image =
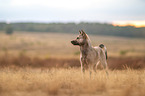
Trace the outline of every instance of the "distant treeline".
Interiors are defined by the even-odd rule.
[[[62,33],[60,32],[67,33],[77,33],[79,29],[80,30],[83,29],[85,31],[89,34],[102,35],[118,36],[127,37],[139,37],[144,38],[145,36],[145,27],[138,28],[131,26],[119,27],[121,26],[114,26],[110,24],[94,23],[87,23],[81,22],[83,23],[77,23],[79,24],[73,23],[12,23],[10,24],[14,31],[20,31],[37,32],[55,32]],[[0,25],[0,30],[5,30],[7,25],[8,25],[8,24],[1,22]]]

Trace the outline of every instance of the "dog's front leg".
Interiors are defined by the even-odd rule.
[[[89,68],[90,78],[90,80],[92,76],[90,75],[92,75],[92,71],[94,68],[93,64],[91,63],[89,63]]]
[[[84,75],[85,72],[84,63],[85,65],[85,63],[83,58],[81,56],[80,60],[81,66],[81,70]]]
[[[81,70],[84,75],[85,72],[84,63],[81,61]]]
[[[80,59],[81,67],[82,77],[84,78],[85,71],[83,59],[82,58]]]

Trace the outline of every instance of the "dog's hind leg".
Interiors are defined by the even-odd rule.
[[[109,75],[108,70],[107,62],[105,53],[102,51],[101,50],[100,57],[100,61],[103,66],[103,68],[104,68],[107,75],[108,76]]]
[[[108,70],[107,62],[106,59],[100,59],[102,66],[103,64],[103,68],[104,68],[107,75],[108,76],[109,75]]]
[[[98,64],[99,66],[100,61],[98,61],[97,64],[96,63],[93,67],[94,72],[97,73],[96,71],[97,69]]]
[[[108,68],[106,60],[105,59],[103,66],[107,75],[109,75],[108,70]]]

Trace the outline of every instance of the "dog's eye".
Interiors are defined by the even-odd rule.
[[[79,39],[79,37],[76,38]]]

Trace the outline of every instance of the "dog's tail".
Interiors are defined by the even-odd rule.
[[[107,49],[105,45],[104,44],[100,44],[99,47],[101,48],[105,51],[106,59],[106,61],[108,57],[107,54]]]

